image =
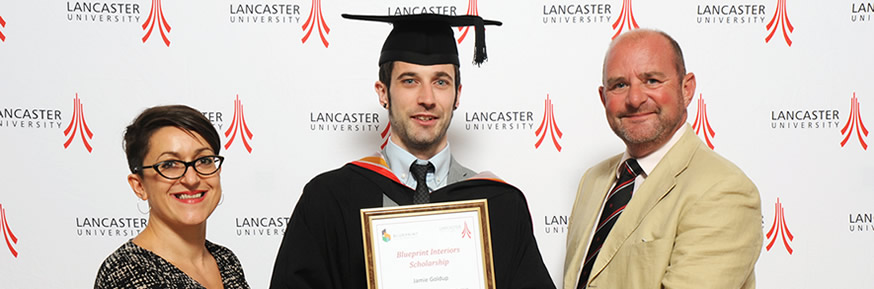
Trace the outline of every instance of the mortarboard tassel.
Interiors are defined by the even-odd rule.
[[[484,22],[481,17],[480,18],[475,19],[475,44],[474,59],[473,63],[479,67],[487,60],[487,56],[485,44],[485,33]]]

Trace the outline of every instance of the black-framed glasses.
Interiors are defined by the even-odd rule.
[[[193,167],[197,173],[203,176],[211,175],[217,172],[220,168],[223,162],[224,158],[223,156],[213,155],[201,157],[189,162],[185,162],[180,160],[172,160],[162,161],[150,166],[142,166],[137,168],[137,172],[147,168],[152,168],[161,176],[168,179],[179,179],[186,174],[188,167]]]

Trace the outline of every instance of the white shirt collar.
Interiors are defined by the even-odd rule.
[[[636,159],[643,171],[641,177],[646,178],[650,172],[651,173],[666,154],[679,140],[688,128],[688,125],[684,125],[679,129],[678,129],[667,143],[655,151],[646,156]],[[622,157],[622,161],[620,165],[627,159],[631,157],[627,150],[627,148]],[[618,178],[618,165],[615,170]]]

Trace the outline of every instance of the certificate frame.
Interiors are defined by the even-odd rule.
[[[480,285],[467,288],[488,289],[496,289],[488,209],[488,203],[486,199],[471,200],[392,207],[362,209],[360,210],[367,282],[368,289],[393,289],[380,286],[379,278],[387,272],[381,272],[377,260],[381,253],[380,246],[374,243],[375,223],[389,220],[396,223],[411,222],[416,222],[422,218],[436,219],[449,218],[460,213],[467,214],[476,214],[476,223],[470,231],[466,222],[463,227],[465,231],[478,237],[479,242],[474,242],[476,249],[481,257],[477,266],[481,266]]]

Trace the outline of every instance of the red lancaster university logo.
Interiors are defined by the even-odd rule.
[[[696,135],[701,131],[705,132],[704,133],[704,137],[708,146],[712,149],[714,149],[714,145],[712,143],[710,139],[715,137],[715,133],[711,127],[707,115],[706,106],[700,93],[697,106],[697,113],[693,125]]]
[[[469,0],[468,9],[465,15],[469,15],[478,16],[478,10],[477,1],[475,0]],[[458,27],[459,32],[460,31],[464,30],[463,31],[462,35],[458,38],[457,43],[460,44],[465,38],[469,30],[470,26],[465,26],[463,27]]]
[[[84,118],[83,106],[80,99],[79,100],[77,92],[74,99],[73,111],[73,115],[69,125],[64,131],[64,135],[69,137],[64,144],[64,149],[68,148],[78,131],[84,145],[90,154],[92,148],[87,140],[93,138],[93,134],[90,130]],[[88,138],[85,137],[86,133]]]
[[[623,0],[622,8],[619,16],[616,21],[612,25],[614,30],[618,29],[612,38],[613,40],[622,33],[623,27],[627,24],[629,30],[635,29],[639,27],[634,17],[632,9],[632,0]]]
[[[6,212],[0,203],[0,229],[3,233],[5,241],[9,250],[13,257],[17,258],[18,252],[13,248],[13,244],[17,244],[18,239],[12,232],[8,224],[6,216]]]
[[[0,15],[0,27],[5,27],[6,23],[4,19]],[[4,43],[6,38],[5,36],[2,32],[1,30],[0,32],[0,41],[4,41]]]
[[[786,0],[778,0],[777,7],[775,11],[774,15],[766,27],[766,29],[771,31],[765,39],[767,44],[771,39],[777,30],[778,25],[781,27],[784,38],[787,44],[791,47],[792,42],[789,38],[787,31],[786,31],[788,26],[789,33],[793,32],[794,28],[789,20],[788,15],[786,9]]]
[[[247,140],[247,136],[250,141],[252,139],[253,135],[247,126],[243,110],[243,106],[239,98],[238,94],[235,101],[233,121],[231,125],[225,133],[225,137],[229,136],[228,141],[224,146],[226,151],[235,139],[238,129],[240,132],[241,138],[244,145],[248,152],[251,153],[252,149]]]
[[[560,140],[563,135],[556,123],[553,110],[553,105],[549,97],[548,93],[545,102],[544,114],[543,119],[539,127],[535,132],[535,135],[539,136],[539,140],[535,143],[535,148],[539,148],[539,147],[545,138],[548,130],[553,142],[556,149],[560,152],[562,147],[559,144],[556,138],[556,134]]]
[[[860,112],[860,105],[856,96],[855,91],[851,100],[851,107],[850,116],[847,121],[846,125],[842,128],[841,133],[846,135],[842,142],[840,143],[842,147],[845,145],[853,133],[854,130],[863,149],[867,151],[867,144],[863,138],[863,134],[866,138],[868,135],[868,131],[861,119]]]
[[[390,125],[390,121],[386,126],[384,130],[382,131],[380,135],[383,141],[381,145],[380,144],[380,149],[384,149],[388,142],[389,141],[391,124]]]
[[[766,237],[771,239],[770,243],[766,246],[766,250],[770,251],[772,247],[777,239],[777,235],[781,235],[784,245],[788,253],[791,255],[793,251],[789,244],[794,238],[794,237],[787,227],[786,223],[783,209],[782,204],[778,198],[775,204],[775,214],[774,221],[770,230],[766,235]],[[789,240],[787,242],[787,235]]]
[[[158,25],[158,28],[165,44],[169,47],[170,43],[169,39],[167,38],[166,33],[170,32],[171,28],[167,22],[164,17],[161,0],[152,0],[152,5],[151,10],[147,19],[145,23],[143,23],[142,28],[144,30],[148,29],[145,35],[142,39],[143,43],[147,41],[151,34],[156,24]]]
[[[464,225],[464,227],[462,233],[462,239],[466,237],[466,238],[471,239],[472,237],[472,233],[469,229],[467,224],[465,220]]]
[[[302,30],[307,31],[303,38],[301,39],[302,43],[306,43],[315,26],[318,26],[319,35],[321,38],[323,45],[327,48],[329,44],[327,40],[325,35],[330,33],[330,29],[327,25],[324,19],[321,9],[321,0],[313,0],[311,10],[307,19],[305,23],[302,27]],[[324,32],[322,31],[324,26]]]

